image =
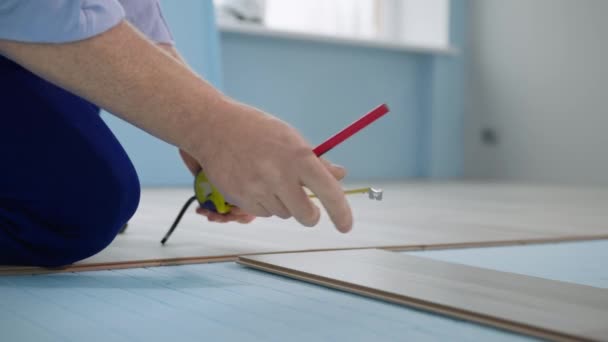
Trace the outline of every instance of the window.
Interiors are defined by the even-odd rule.
[[[353,36],[365,38],[373,38],[378,30],[377,6],[378,0],[267,0],[265,23],[267,27],[305,32],[344,36]]]
[[[449,0],[215,0],[218,11],[220,24],[245,22],[258,24],[273,30],[291,31],[342,37],[390,41],[435,47],[449,47]]]

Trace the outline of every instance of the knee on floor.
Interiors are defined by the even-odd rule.
[[[74,214],[70,222],[60,222],[55,224],[60,230],[52,229],[54,236],[49,243],[53,245],[43,249],[48,251],[36,257],[36,263],[40,266],[55,267],[67,265],[89,257],[101,251],[111,243],[121,229],[135,213],[140,200],[140,187],[136,174],[122,174],[117,177],[113,177],[87,185],[87,190],[91,195],[84,199],[73,199],[79,203],[74,203]]]

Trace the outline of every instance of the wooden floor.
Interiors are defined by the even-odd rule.
[[[381,248],[397,250],[417,250],[431,248],[449,248],[471,246],[483,246],[608,238],[608,189],[469,183],[379,183],[386,191],[382,202],[368,200],[364,195],[350,198],[355,216],[355,228],[350,234],[337,233],[325,217],[317,228],[303,228],[292,220],[260,219],[249,225],[227,224],[223,225],[209,223],[193,213],[188,213],[166,246],[161,246],[159,242],[184,201],[191,195],[191,189],[144,189],[141,204],[126,233],[120,236],[104,251],[71,267],[70,270],[87,270],[232,260],[241,255],[284,252],[366,248]],[[48,270],[0,266],[0,274],[44,272]]]

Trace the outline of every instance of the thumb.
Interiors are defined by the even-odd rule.
[[[201,168],[198,162],[190,155],[181,149],[179,149],[179,153],[183,161],[186,166],[195,177],[201,169]]]

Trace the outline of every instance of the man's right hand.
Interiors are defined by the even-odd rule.
[[[226,198],[228,202],[235,204],[245,212],[261,217],[276,216],[283,218],[293,217],[305,226],[314,226],[319,220],[320,214],[318,209],[303,190],[303,185],[318,196],[337,229],[341,232],[348,232],[352,227],[353,221],[350,207],[336,178],[342,178],[345,170],[320,159],[312,152],[312,148],[297,131],[284,122],[270,115],[253,108],[227,99],[216,110],[213,122],[201,123],[207,125],[204,136],[191,135],[193,140],[189,146],[195,146],[189,152],[200,164],[205,166],[205,172],[211,181]]]

